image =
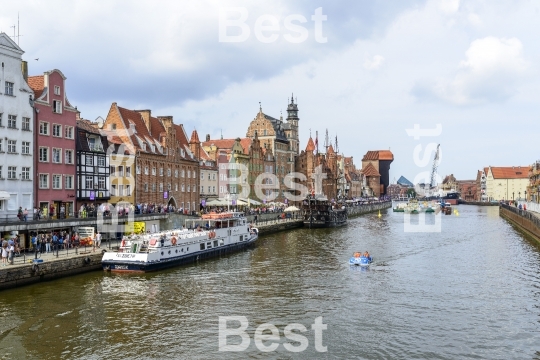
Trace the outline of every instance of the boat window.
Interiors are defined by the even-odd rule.
[[[200,250],[204,250],[205,249],[205,245],[206,244],[202,243],[200,245]]]
[[[218,247],[218,242],[219,241],[215,240],[213,242],[213,247]]]
[[[209,241],[206,245],[208,249],[212,248],[212,243],[210,242]]]
[[[185,250],[182,248],[181,251],[182,252]]]
[[[243,235],[240,235],[239,240],[239,241],[243,241]]]
[[[187,247],[186,251],[189,251],[189,247]]]

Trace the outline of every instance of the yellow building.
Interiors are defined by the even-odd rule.
[[[116,144],[113,139],[111,139],[116,148],[116,152],[109,154],[111,192],[110,203],[115,206],[119,205],[124,206],[135,204],[135,190],[136,186],[135,171],[135,155],[131,154],[124,146],[123,144]]]
[[[529,167],[525,166],[499,167],[493,167],[489,166],[487,171],[486,180],[486,193],[489,201],[508,200],[516,200],[521,198],[525,198],[525,192],[529,183],[528,173]]]

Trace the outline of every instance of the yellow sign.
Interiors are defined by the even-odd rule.
[[[130,222],[125,224],[124,231],[125,233],[130,234],[132,233],[137,234],[145,233],[145,222]]]

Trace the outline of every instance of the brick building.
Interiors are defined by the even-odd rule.
[[[460,193],[460,197],[462,200],[469,201],[478,201],[477,188],[477,181],[475,180],[457,180],[456,183],[457,187],[457,191]]]
[[[362,160],[362,173],[368,177],[366,180],[368,186],[376,197],[386,194],[386,190],[389,184],[389,174],[390,166],[394,158],[392,152],[389,150],[380,150],[378,151],[368,151],[364,156]],[[379,181],[379,185],[376,184],[377,177]],[[372,169],[367,165],[370,165],[374,168]]]
[[[34,191],[37,195],[37,202],[45,215],[57,216],[62,209],[68,214],[73,214],[75,210],[75,177],[76,173],[75,160],[76,151],[75,144],[75,136],[76,122],[78,111],[68,100],[66,92],[66,78],[61,71],[55,69],[38,76],[32,76],[28,78],[28,83],[36,95],[34,105],[36,112],[34,127],[38,132],[35,150],[36,154],[36,175],[38,179],[34,183]]]
[[[158,205],[170,205],[189,211],[198,210],[200,182],[199,171],[199,161],[196,154],[191,151],[187,135],[182,125],[174,124],[172,116],[153,117],[150,110],[131,110],[120,107],[116,103],[112,103],[103,128],[109,135],[118,137],[126,147],[129,153],[135,155],[136,168],[135,175],[136,182],[135,191],[135,202]]]

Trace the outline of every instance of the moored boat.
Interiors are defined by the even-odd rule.
[[[344,203],[329,201],[325,196],[315,195],[312,194],[307,197],[302,206],[302,210],[304,222],[304,226],[311,228],[322,228],[342,226],[347,224],[348,215],[347,208]]]
[[[212,214],[204,215],[200,218],[186,220],[187,229],[166,231],[152,234],[134,235],[123,239],[117,252],[105,252],[102,260],[102,266],[104,270],[114,272],[148,272],[192,262],[240,250],[253,245],[258,238],[258,229],[251,227],[242,213],[232,213]]]

